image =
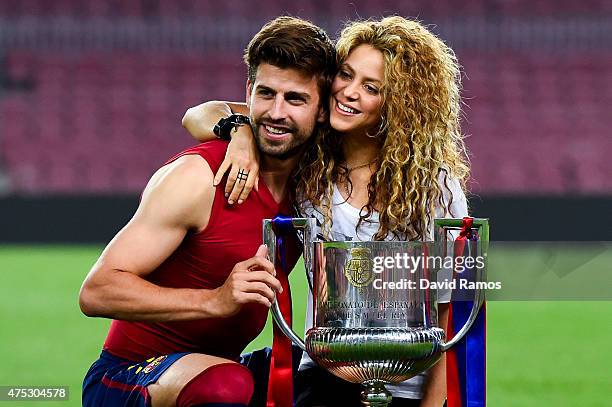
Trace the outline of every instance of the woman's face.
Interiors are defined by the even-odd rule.
[[[339,132],[347,134],[375,134],[381,120],[382,96],[380,91],[384,81],[384,65],[383,54],[378,50],[367,44],[362,44],[352,50],[340,67],[333,81],[332,86],[330,106],[330,125]]]

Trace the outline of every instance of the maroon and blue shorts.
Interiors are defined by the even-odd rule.
[[[84,407],[113,406],[150,407],[150,399],[147,386],[156,382],[163,373],[175,362],[189,353],[177,353],[151,358],[139,363],[117,357],[103,350],[100,357],[90,368],[85,377],[83,384],[82,402]]]

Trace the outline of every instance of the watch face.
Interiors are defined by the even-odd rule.
[[[226,137],[230,135],[230,133],[234,126],[234,124],[232,121],[228,120],[227,120],[223,123],[222,127],[221,132],[223,135],[226,135]]]
[[[233,114],[228,117],[220,119],[218,123],[214,126],[213,132],[220,138],[224,140],[231,140],[231,133],[232,129],[245,124],[250,124],[250,120],[248,116],[246,116],[239,114]]]
[[[231,119],[234,124],[246,124],[250,123],[250,121],[248,117],[243,115],[239,115],[237,114],[232,117],[230,116]]]
[[[240,116],[240,122],[243,124],[249,124],[250,122],[250,120],[248,116]]]

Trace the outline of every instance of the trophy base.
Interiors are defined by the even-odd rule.
[[[363,388],[361,395],[361,401],[364,406],[375,407],[386,407],[390,404],[392,400],[392,396],[390,392],[385,388],[385,383],[381,381],[374,380],[368,381],[362,384]]]

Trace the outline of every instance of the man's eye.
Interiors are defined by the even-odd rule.
[[[346,71],[341,70],[340,72],[339,70],[338,76],[343,79],[350,79],[350,74]]]

